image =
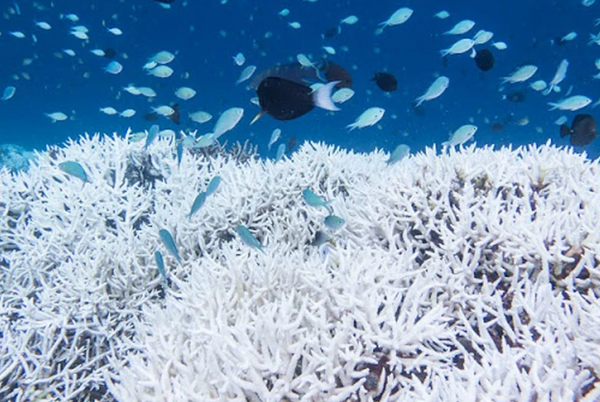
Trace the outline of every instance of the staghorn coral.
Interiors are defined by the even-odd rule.
[[[95,136],[68,143],[60,152],[42,152],[26,174],[0,171],[0,400],[209,401],[270,401],[517,400],[593,400],[600,392],[600,303],[599,276],[600,174],[598,162],[552,146],[494,150],[474,146],[440,155],[432,148],[388,167],[385,153],[357,154],[321,144],[306,143],[291,158],[275,163],[252,155],[231,157],[222,151],[205,154],[186,153],[179,167],[170,141],[162,138],[146,150],[119,137]],[[305,205],[300,192],[308,186],[332,202],[331,207],[348,223],[333,235],[336,245],[324,253],[308,244],[322,225],[326,211]],[[157,232],[164,227],[172,233],[184,262],[180,264],[163,252],[172,287],[164,288],[152,255],[162,247]],[[218,173],[223,183],[191,220],[187,216],[195,196]],[[80,161],[92,182],[84,185],[57,169],[62,160]],[[265,253],[247,248],[234,233],[237,224],[246,225],[263,245]]]

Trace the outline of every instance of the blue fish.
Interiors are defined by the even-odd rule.
[[[68,174],[77,178],[81,179],[84,183],[89,182],[87,175],[82,165],[77,162],[73,161],[66,161],[59,164],[59,168],[64,172]]]
[[[286,148],[285,144],[280,144],[277,150],[276,158],[276,162],[277,162],[282,159],[285,153],[285,148]]]
[[[183,154],[183,148],[184,146],[183,141],[177,141],[176,146],[176,152],[178,168],[180,166]]]
[[[262,244],[254,237],[247,227],[242,225],[238,225],[237,227],[236,225],[236,231],[240,237],[243,242],[244,243],[249,246],[260,250],[264,252]]]
[[[145,150],[158,136],[159,132],[159,126],[157,125],[152,125],[150,129],[146,138],[145,147],[144,145]]]
[[[208,194],[205,192],[200,192],[194,201],[189,214],[188,215],[188,219],[190,219],[202,206],[205,202]]]
[[[206,195],[208,196],[212,194],[217,190],[219,186],[221,181],[221,177],[219,176],[215,176],[210,182],[208,186],[206,191]]]
[[[0,100],[5,101],[11,99],[14,95],[16,91],[16,88],[13,86],[9,86],[5,88],[2,98]]]
[[[408,145],[402,144],[397,146],[390,156],[390,157],[386,163],[389,165],[393,164],[400,161],[408,155],[410,151],[410,147]]]
[[[324,222],[327,227],[332,230],[337,230],[341,228],[345,223],[344,219],[338,216],[334,215],[329,215],[325,218]]]
[[[155,254],[155,259],[159,273],[163,278],[166,284],[167,282],[168,284],[168,279],[166,274],[164,260],[162,255],[160,251],[156,251]]]
[[[307,187],[302,193],[305,201],[309,206],[318,207],[322,206],[323,207],[324,207],[328,210],[331,215],[332,211],[331,207],[327,204],[332,201],[325,201],[311,190]]]
[[[172,236],[169,231],[165,229],[161,229],[160,231],[159,229],[159,236],[165,247],[181,264],[182,260],[179,254],[174,240]]]

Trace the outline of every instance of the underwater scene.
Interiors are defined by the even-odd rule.
[[[177,135],[195,133],[195,140],[213,131],[220,115],[234,107],[243,115],[219,142],[251,141],[262,156],[275,158],[279,144],[286,143],[286,153],[305,140],[323,141],[362,152],[380,148],[390,152],[403,143],[414,152],[445,141],[463,125],[478,127],[473,139],[478,145],[541,144],[549,140],[558,145],[574,144],[593,158],[599,155],[594,117],[600,74],[598,26],[594,1],[550,1],[445,2],[385,1],[250,1],[246,0],[168,1],[6,1],[2,3],[0,91],[4,90],[0,108],[0,142],[38,150],[84,133],[144,132],[154,124]],[[312,89],[335,79],[344,81],[333,88],[334,103],[301,116],[266,116],[249,125],[261,108],[256,91],[262,79],[272,74]],[[383,115],[352,130],[352,125],[369,108],[380,108]],[[275,129],[281,130],[277,145],[267,146]],[[591,115],[586,120],[574,121],[577,115]]]
[[[600,5],[594,0],[77,0],[0,0],[0,402],[209,402],[600,401],[600,145],[596,120],[600,102]]]

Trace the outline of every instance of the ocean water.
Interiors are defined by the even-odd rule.
[[[475,124],[479,128],[474,138],[478,145],[537,144],[550,140],[555,144],[568,145],[568,139],[562,139],[555,121],[564,114],[570,123],[577,113],[596,113],[592,105],[578,111],[549,111],[548,102],[560,101],[566,93],[589,96],[595,103],[600,95],[594,62],[600,53],[597,44],[588,45],[590,34],[596,34],[595,18],[600,16],[600,4],[585,6],[578,0],[534,1],[375,1],[227,0],[175,0],[169,10],[152,0],[37,0],[5,0],[0,3],[0,91],[11,84],[17,88],[14,98],[0,103],[0,144],[10,143],[38,149],[89,133],[125,133],[128,128],[139,132],[155,124],[142,118],[154,106],[179,102],[183,119],[179,126],[162,117],[157,122],[162,129],[198,130],[198,135],[210,132],[218,115],[230,107],[243,107],[246,113],[238,126],[221,138],[231,142],[250,140],[263,156],[274,157],[277,146],[266,148],[273,129],[282,129],[281,142],[318,140],[363,152],[379,148],[390,151],[403,142],[414,152],[447,140],[450,132],[465,124]],[[293,62],[301,52],[317,63],[324,57],[345,67],[353,76],[355,96],[334,113],[316,109],[297,119],[284,122],[265,116],[252,126],[248,125],[259,108],[249,101],[257,93],[235,82],[243,68],[235,65],[232,58],[240,51],[246,56],[246,65],[257,65],[257,73],[278,63]],[[472,37],[480,28],[495,33],[491,41],[475,48],[492,50],[496,66],[488,72],[479,71],[469,53],[442,58],[439,53],[462,37]],[[164,49],[176,54],[173,76],[163,79],[148,75],[142,68],[150,56]],[[541,78],[549,83],[562,59],[569,60],[569,68],[560,92],[544,96],[528,87],[530,83]],[[440,74],[450,78],[450,86],[440,98],[425,103],[418,113],[412,104]],[[386,109],[385,117],[375,126],[352,131],[346,129],[365,109],[375,106]],[[406,24],[386,28],[382,35],[374,35],[375,28],[401,6],[415,10]],[[535,75],[524,83],[502,85],[501,79],[526,63],[540,67]],[[110,60],[90,53],[95,48],[116,50],[115,59],[125,67],[121,73],[114,76],[102,70]],[[371,79],[379,70],[394,74],[398,81],[398,89],[391,93],[382,92]],[[142,96],[132,96],[121,89],[128,84],[153,87],[159,95],[150,102]],[[476,22],[474,29],[461,36],[442,35],[464,18]],[[355,25],[343,25],[340,34],[325,40],[321,34],[352,14],[359,18]],[[102,114],[98,108],[109,106],[121,111],[132,107],[138,113],[130,119]],[[203,109],[215,117],[202,126],[187,119],[187,113]],[[198,93],[192,100],[180,101],[173,94],[180,85],[194,88]],[[68,33],[74,24],[88,27],[89,41],[83,41]],[[579,149],[596,158],[600,153],[599,140]],[[45,113],[63,111],[70,120],[52,123]],[[520,91],[525,99],[515,104],[502,96]],[[558,44],[555,40],[576,31],[576,39]],[[504,130],[494,133],[489,127],[498,121],[504,124]],[[70,13],[79,16],[77,24],[59,16]],[[119,27],[124,33],[116,37],[105,27]],[[442,9],[451,13],[447,19],[433,18]],[[324,44],[336,48],[336,55],[326,55]],[[491,43],[501,41],[509,47],[498,51]],[[34,21],[48,22],[52,28],[44,31]],[[26,38],[15,38],[10,31],[22,31]],[[301,29],[292,29],[287,23],[300,21]],[[62,53],[62,49],[74,49],[75,58]],[[286,7],[291,11],[285,18],[277,14]],[[525,126],[516,123],[524,118],[530,121]]]

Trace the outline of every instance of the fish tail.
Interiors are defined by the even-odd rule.
[[[418,102],[415,104],[415,108],[419,107],[425,100],[424,96],[421,96],[417,98],[416,97],[415,102]]]
[[[552,108],[548,110],[551,110],[549,111],[555,110],[559,108],[559,105],[556,103],[549,102],[548,105],[552,106]]]
[[[352,131],[358,127],[357,123],[354,123],[347,125],[346,128],[349,128],[349,131]]]
[[[444,49],[440,51],[441,56],[443,57],[447,56],[450,52],[450,50],[448,49]]]
[[[326,110],[332,111],[336,111],[340,110],[335,104],[331,98],[331,94],[332,90],[340,81],[332,81],[322,86],[313,92],[312,98],[315,105],[316,106]]]
[[[260,110],[257,115],[254,117],[250,123],[250,125],[254,124],[257,120],[265,114],[265,112],[264,110]]]

